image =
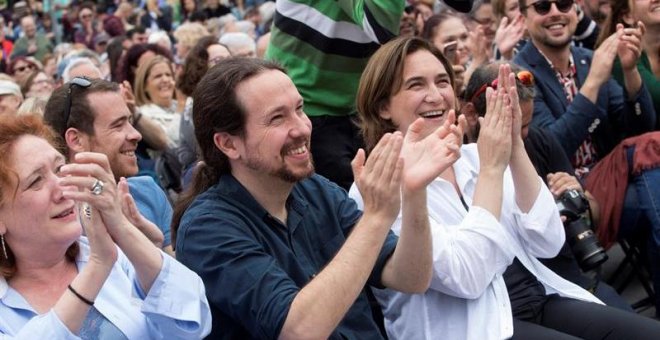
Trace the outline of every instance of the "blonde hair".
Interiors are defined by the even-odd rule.
[[[174,74],[171,62],[167,59],[161,56],[156,56],[140,66],[136,72],[135,83],[135,87],[134,91],[136,103],[139,106],[152,103],[152,99],[151,99],[146,91],[147,84],[149,75],[153,67],[158,64],[162,63],[166,64],[172,73],[172,77]]]
[[[174,31],[173,35],[177,42],[177,43],[190,49],[195,45],[200,38],[206,36],[210,34],[206,27],[199,23],[193,22],[188,22],[190,23],[185,23],[180,26]]]

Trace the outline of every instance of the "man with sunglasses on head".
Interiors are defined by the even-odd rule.
[[[169,231],[172,213],[172,208],[164,192],[152,178],[147,176],[135,176],[138,172],[137,159],[134,151],[142,137],[136,128],[141,118],[134,117],[126,104],[119,85],[105,80],[76,77],[53,92],[45,108],[44,119],[61,139],[62,153],[70,159],[80,152],[98,152],[106,155],[118,185],[118,189],[122,193],[122,209],[129,220],[136,226],[155,244],[168,253],[173,254],[171,244]]]

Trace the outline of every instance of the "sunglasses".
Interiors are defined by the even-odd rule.
[[[534,85],[534,77],[532,73],[528,71],[521,71],[516,74],[516,77],[521,84],[527,87],[530,87]],[[469,101],[473,103],[480,95],[484,93],[489,86],[496,90],[498,85],[498,77],[489,84],[483,84],[474,94]]]
[[[67,96],[65,110],[65,116],[63,129],[61,130],[64,134],[69,125],[69,121],[71,112],[72,100],[72,93],[74,87],[79,87],[84,89],[91,86],[91,82],[89,79],[82,77],[75,77],[68,83]]]
[[[524,10],[532,6],[536,12],[540,15],[544,15],[550,12],[552,4],[554,3],[558,10],[563,13],[566,13],[570,11],[574,4],[574,0],[556,0],[550,1],[546,0],[542,0],[526,6],[525,5]]]
[[[21,66],[14,69],[14,72],[23,72],[27,70],[33,70],[37,68],[33,65],[27,65],[25,66]]]

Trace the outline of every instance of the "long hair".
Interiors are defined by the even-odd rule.
[[[177,80],[177,87],[185,96],[192,96],[196,86],[204,75],[209,70],[208,61],[209,55],[207,49],[210,46],[219,44],[217,38],[214,36],[207,36],[200,38],[196,45],[191,49],[185,60],[182,71]]]
[[[147,104],[152,103],[152,99],[147,91],[148,78],[152,70],[156,65],[161,64],[166,64],[170,70],[172,77],[174,77],[174,72],[171,61],[161,56],[157,56],[142,64],[137,70],[135,78],[134,91],[136,104],[139,106]]]
[[[385,133],[396,131],[397,128],[392,121],[381,118],[380,113],[388,104],[391,97],[401,89],[405,58],[412,53],[422,50],[430,52],[442,63],[449,76],[453,88],[455,78],[450,63],[438,49],[429,41],[415,37],[398,37],[379,48],[370,59],[362,74],[357,92],[356,107],[359,114],[360,127],[367,151],[371,151]]]
[[[191,186],[180,197],[175,205],[171,228],[172,244],[176,245],[176,234],[183,214],[197,196],[207,190],[219,181],[220,176],[232,172],[228,157],[215,146],[214,135],[220,132],[225,132],[235,136],[244,136],[245,132],[246,113],[243,104],[239,101],[235,90],[238,85],[245,81],[266,71],[273,70],[285,72],[283,68],[274,62],[253,58],[229,58],[221,61],[207,72],[195,89],[193,96],[193,123],[195,127],[195,136],[198,143],[202,161],[195,168]]]
[[[624,21],[624,16],[630,14],[633,8],[630,8],[628,0],[610,0],[609,2],[610,4],[611,10],[606,18],[604,23],[603,28],[600,32],[597,40],[595,48],[601,45],[603,41],[616,32],[616,25],[620,23],[624,25],[627,29],[632,26]]]

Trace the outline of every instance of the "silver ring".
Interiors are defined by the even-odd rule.
[[[90,189],[93,195],[99,195],[103,192],[104,186],[104,184],[101,180],[97,179],[96,180]]]

